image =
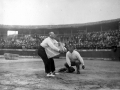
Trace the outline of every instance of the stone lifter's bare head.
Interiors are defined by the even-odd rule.
[[[55,39],[56,37],[55,33],[53,32],[49,32],[49,37]]]

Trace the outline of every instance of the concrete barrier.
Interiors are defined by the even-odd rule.
[[[78,50],[80,53],[82,57],[88,57],[92,58],[90,57],[97,58],[115,58],[120,59],[120,49],[119,47],[115,53],[113,50],[109,49],[105,49],[95,50],[97,49],[91,50],[84,50],[86,49],[82,50]],[[33,49],[28,49],[24,50],[20,49],[0,49],[0,55],[4,55],[4,53],[8,53],[17,54],[23,56],[39,56],[37,54],[37,50]],[[60,56],[64,57],[65,55],[65,53],[61,54]]]

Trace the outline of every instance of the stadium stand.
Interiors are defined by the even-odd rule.
[[[88,32],[73,34],[72,36],[68,35],[58,35],[59,40],[65,43],[66,45],[72,43],[74,44],[76,49],[110,49],[113,47],[111,46],[116,46],[120,47],[120,30],[112,30],[108,31],[104,31],[92,32]],[[4,37],[0,36],[0,48],[3,49],[3,48],[6,49],[20,49],[24,48],[29,49],[37,49],[39,45],[39,44],[43,39],[47,37],[47,36],[36,34],[29,34],[27,35],[9,36],[6,38],[2,38]]]
[[[47,37],[48,33],[51,31],[55,32],[58,36],[57,37],[58,40],[64,43],[65,43],[66,46],[72,43],[73,44],[74,44],[76,49],[80,52],[81,56],[86,57],[93,58],[119,58],[120,61],[120,58],[120,18],[117,19],[95,22],[79,24],[75,24],[57,25],[37,25],[31,26],[13,25],[0,25],[0,54],[1,56],[5,55],[6,59],[10,59],[14,57],[15,55],[15,59],[17,55],[24,56],[37,56],[37,48],[39,47],[40,43],[43,39]],[[8,35],[8,31],[16,31],[19,33],[16,35]],[[60,55],[65,57],[65,53],[64,53]]]

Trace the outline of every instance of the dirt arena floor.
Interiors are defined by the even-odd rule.
[[[85,66],[86,66],[85,70],[81,69],[81,74],[76,74],[76,72],[72,73],[61,73],[53,78],[49,78],[45,76],[43,63],[40,59],[32,58],[24,58],[17,60],[11,60],[9,61],[2,58],[0,60],[0,90],[120,90],[120,61],[108,61],[95,59],[93,60],[85,59]],[[59,68],[64,67],[63,64],[65,63],[65,59],[55,59],[56,68],[56,72]]]

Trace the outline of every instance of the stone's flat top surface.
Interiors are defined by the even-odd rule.
[[[21,58],[18,60],[5,60],[4,58],[0,58],[0,90],[120,90],[120,61],[107,61],[95,59],[94,60],[84,59],[85,61],[85,66],[86,66],[85,70],[81,69],[81,74],[76,74],[76,72],[72,73],[61,73],[53,78],[52,77],[50,78],[46,77],[45,73],[44,72],[44,65],[41,59],[39,58]],[[59,68],[64,67],[65,59],[63,58],[61,59],[55,59],[56,70],[56,72]]]

